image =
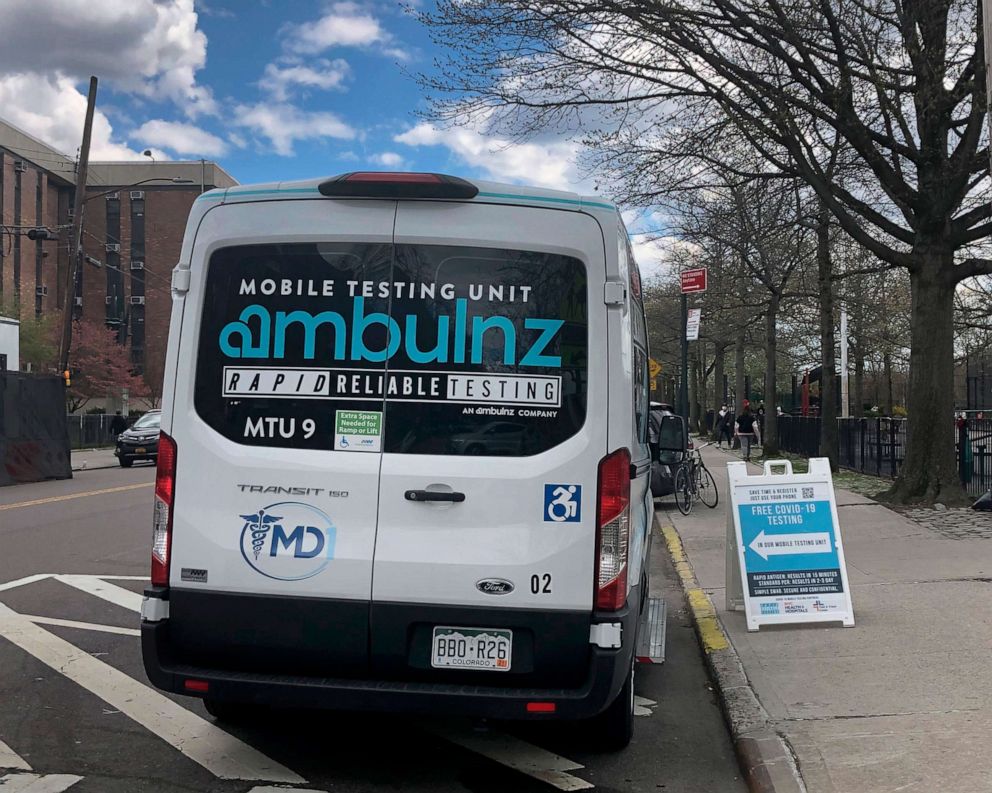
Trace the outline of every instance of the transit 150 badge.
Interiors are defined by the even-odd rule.
[[[334,557],[336,528],[328,515],[314,506],[298,502],[278,502],[249,513],[240,515],[242,526],[240,541],[241,554],[248,565],[257,573],[276,580],[297,581],[312,577],[323,571]]]

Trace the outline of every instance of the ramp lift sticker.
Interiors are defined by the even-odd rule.
[[[789,461],[766,462],[763,475],[749,476],[745,462],[728,463],[731,508],[728,517],[728,609],[744,606],[749,630],[757,630],[761,625],[809,622],[841,622],[846,626],[854,626],[854,620],[829,461],[817,458],[809,460],[809,474],[794,474]],[[784,475],[771,473],[777,469],[785,469]]]

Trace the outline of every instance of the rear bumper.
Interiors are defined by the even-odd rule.
[[[152,684],[166,691],[227,701],[295,708],[310,708],[472,716],[512,720],[534,718],[581,719],[591,717],[605,709],[619,693],[628,672],[635,646],[636,609],[625,609],[620,612],[593,616],[591,622],[620,622],[623,626],[622,648],[608,649],[588,644],[588,626],[578,666],[574,646],[543,645],[534,655],[540,658],[514,678],[509,673],[463,672],[454,675],[423,668],[412,627],[399,632],[409,646],[404,665],[397,665],[397,657],[373,640],[371,653],[359,669],[352,662],[343,674],[328,676],[316,675],[311,663],[306,673],[295,673],[292,653],[274,668],[271,649],[265,656],[268,668],[254,669],[243,664],[244,648],[232,648],[231,657],[225,659],[222,653],[212,652],[206,664],[172,635],[183,633],[172,617],[159,622],[141,622],[142,647],[145,670]],[[397,623],[406,623],[405,609],[422,609],[435,624],[521,623],[521,619],[533,619],[536,627],[544,628],[547,612],[512,613],[517,610],[487,609],[488,618],[469,622],[465,613],[438,614],[438,606],[405,606],[390,617]],[[526,706],[534,701],[555,703],[555,712],[529,713]],[[553,656],[559,656],[566,684],[555,684]],[[207,683],[207,692],[186,690],[190,679]],[[631,603],[639,603],[639,589],[631,592]],[[586,626],[590,625],[590,614],[585,615]],[[382,625],[382,616],[372,621]],[[292,605],[298,614],[299,602]]]

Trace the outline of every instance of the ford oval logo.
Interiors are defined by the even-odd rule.
[[[514,586],[512,582],[502,579],[484,579],[477,582],[476,586],[479,591],[485,594],[500,595],[509,594],[514,590]]]

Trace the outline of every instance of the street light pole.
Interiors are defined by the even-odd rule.
[[[681,372],[678,401],[678,412],[687,422],[689,417],[687,384],[688,372],[687,307],[687,297],[684,291],[681,295]]]
[[[85,185],[86,185],[92,126],[98,82],[96,76],[91,76],[90,80],[83,135],[77,172],[72,229],[70,236],[70,249],[63,312],[63,325],[60,349],[60,372],[64,374],[68,369],[75,298],[77,271],[79,266],[82,243],[82,221]]]

